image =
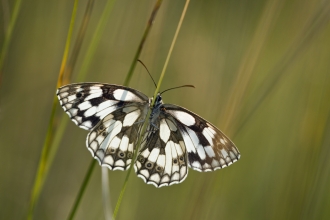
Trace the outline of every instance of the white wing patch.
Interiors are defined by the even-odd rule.
[[[162,119],[160,122],[160,129],[159,127],[160,132],[159,130],[160,137],[165,143],[167,142],[170,136],[170,129],[165,120],[166,119]]]
[[[174,116],[182,123],[187,126],[191,126],[195,124],[195,118],[191,115],[183,111],[173,111],[169,110],[168,112]]]
[[[140,109],[138,109],[136,110],[131,112],[126,115],[124,119],[123,126],[128,127],[128,126],[132,126],[140,116],[141,114],[141,113]]]
[[[129,101],[142,102],[142,100],[137,96],[131,92],[127,90],[121,89],[116,89],[113,93],[114,98],[121,101]]]

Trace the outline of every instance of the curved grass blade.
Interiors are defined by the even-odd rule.
[[[157,1],[154,7],[151,15],[148,21],[147,26],[145,30],[141,40],[138,48],[133,59],[133,61],[130,67],[128,74],[127,74],[123,85],[127,87],[132,77],[136,65],[141,53],[145,42],[149,33],[158,11],[162,2],[162,0],[157,0]]]
[[[95,53],[96,49],[99,44],[102,35],[103,35],[107,22],[108,21],[112,11],[115,0],[108,0],[103,12],[102,13],[100,20],[98,23],[91,41],[89,45],[82,63],[81,70],[80,70],[76,80],[78,82],[82,82],[86,78],[87,72],[89,68],[91,60]]]
[[[68,63],[67,64],[69,50],[76,14],[77,9],[78,1],[75,1],[72,15],[66,44],[63,57],[60,71],[57,83],[57,87],[69,82],[82,44],[90,17],[94,0],[88,1],[88,3],[83,21],[75,43],[74,48],[72,54]],[[28,217],[32,219],[35,204],[38,199],[43,186],[44,181],[47,175],[48,171],[57,149],[58,149],[57,145],[54,146],[54,149],[50,149],[52,142],[54,133],[53,128],[53,123],[54,121],[57,103],[57,97],[55,96],[53,101],[52,112],[47,133],[46,138],[43,149],[35,182],[34,189],[33,188],[31,199]],[[66,124],[65,122],[60,128],[62,128],[60,133],[63,134]],[[59,144],[59,141],[55,142]]]
[[[155,91],[153,100],[151,104],[151,107],[154,103],[155,97],[156,97],[162,82],[163,78],[165,74],[168,63],[172,52],[179,32],[189,4],[190,0],[187,0],[186,2],[183,10],[173,39],[166,59],[162,72]],[[127,174],[122,188],[118,199],[116,205],[112,218],[115,219],[118,213],[122,200],[124,194],[126,189],[129,177],[134,165],[134,161],[136,160],[138,150],[136,150],[133,157],[130,168],[129,169]],[[140,134],[137,143],[137,149],[139,149],[141,142],[143,138],[143,134],[146,132],[147,126],[147,120],[145,120]],[[150,114],[150,110],[149,108],[148,113],[146,119],[148,119]]]
[[[4,42],[3,43],[0,56],[0,86],[2,83],[2,74],[4,61],[7,54],[8,50],[12,37],[12,33],[16,23],[17,19],[21,6],[21,0],[17,0],[14,5],[13,13],[9,22],[8,27],[5,32]]]
[[[143,48],[144,43],[149,33],[154,19],[161,4],[162,0],[158,0],[156,3],[149,21],[143,36],[140,43],[137,51],[135,55],[128,74],[127,75],[125,81],[123,85],[127,87],[130,81],[136,65],[136,63],[140,55]],[[68,219],[73,219],[78,206],[79,206],[82,196],[84,193],[88,184],[91,175],[90,174],[90,170],[92,173],[95,163],[96,165],[96,160],[92,159],[87,174],[86,174],[82,185],[79,190],[78,196],[75,201],[73,208],[70,213],[70,215]],[[100,24],[100,28],[97,30],[102,31],[102,24]],[[107,15],[106,11],[102,14]],[[99,39],[95,36],[95,40]],[[91,48],[91,52],[93,52],[93,48]],[[108,10],[110,8],[106,7],[107,11]],[[131,171],[128,171],[128,176],[130,172]]]

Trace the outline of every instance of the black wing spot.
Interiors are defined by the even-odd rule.
[[[125,157],[125,153],[121,151],[120,152],[119,150],[118,155],[120,158],[124,158]]]
[[[163,172],[163,168],[159,166],[156,166],[156,170],[158,173],[162,173]]]
[[[145,164],[145,167],[148,169],[152,169],[153,167],[153,163],[149,161]]]
[[[78,92],[76,95],[77,98],[79,99],[84,95],[80,92]]]
[[[145,161],[145,158],[144,157],[140,155],[138,158],[138,161],[142,163],[146,162]]]
[[[177,159],[174,159],[173,162],[175,164],[177,164],[178,160],[177,162]]]

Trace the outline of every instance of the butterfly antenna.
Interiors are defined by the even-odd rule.
[[[192,85],[184,85],[180,86],[167,89],[161,92],[160,94],[162,94],[167,91],[179,88],[185,87],[189,87],[196,88]]]
[[[157,88],[157,86],[152,76],[145,65],[142,61],[138,59],[137,61],[139,62],[144,66],[152,80],[156,88]]]

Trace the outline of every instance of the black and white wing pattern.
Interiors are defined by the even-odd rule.
[[[87,137],[86,144],[95,159],[97,159],[101,165],[109,167],[111,169],[123,170],[128,169],[132,159],[137,137],[144,120],[149,106],[149,101],[148,97],[138,91],[127,87],[98,83],[78,83],[64,86],[58,89],[57,93],[60,103],[64,110],[75,124],[82,128],[90,131]]]
[[[99,161],[100,165],[105,166],[112,170],[125,170],[129,168],[137,148],[137,141],[141,133],[141,128],[146,118],[149,108],[151,108],[147,132],[143,136],[142,146],[137,153],[137,158],[134,165],[135,171],[144,181],[157,187],[167,186],[182,182],[187,176],[189,167],[198,171],[212,171],[226,167],[237,161],[240,157],[240,153],[232,141],[213,125],[197,115],[182,107],[169,104],[163,104],[160,92],[157,96],[153,106],[150,106],[151,99],[139,91],[123,86],[98,83],[77,83],[64,86],[57,90],[57,95],[61,105],[64,110],[75,124],[82,128],[90,131],[86,140],[86,144],[93,157]]]
[[[176,124],[181,133],[186,149],[188,157],[189,167],[200,172],[208,171],[212,171],[226,167],[237,161],[240,157],[240,153],[232,141],[213,125],[194,113],[182,107],[169,104],[165,104],[160,108],[164,114],[172,116],[176,120]]]
[[[188,173],[188,167],[186,149],[183,138],[174,118],[170,116],[161,113],[156,119],[154,124],[149,123],[148,133],[146,134],[145,141],[141,148],[134,166],[136,174],[143,179],[148,184],[152,184],[157,187],[167,186],[182,182],[186,177]]]

